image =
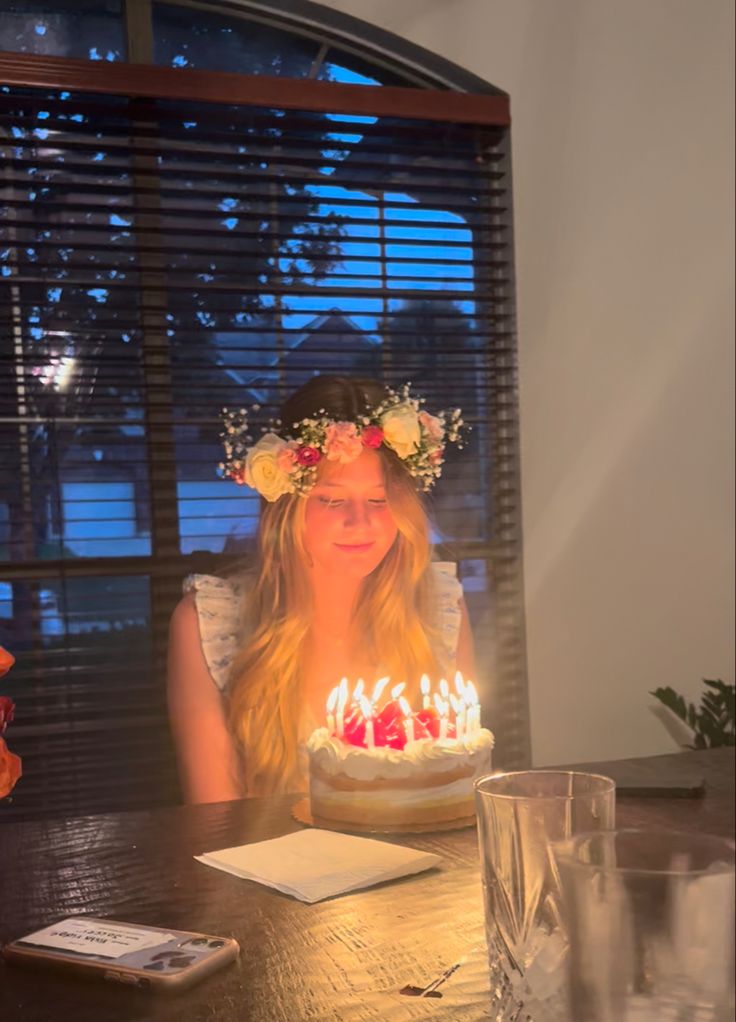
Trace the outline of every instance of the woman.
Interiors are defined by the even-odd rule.
[[[386,674],[416,688],[423,672],[436,679],[457,669],[474,677],[472,636],[454,565],[432,563],[428,521],[420,493],[439,477],[445,442],[458,440],[462,422],[458,409],[447,419],[426,413],[405,387],[400,395],[372,381],[316,376],[288,399],[276,427],[252,444],[244,415],[228,414],[223,438],[226,452],[225,475],[258,489],[264,499],[259,522],[256,563],[252,568],[228,579],[194,575],[171,619],[167,700],[186,802],[206,802],[306,789],[306,769],[303,742],[323,720],[326,697],[342,676],[371,682]]]

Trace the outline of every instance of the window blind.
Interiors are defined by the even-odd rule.
[[[497,762],[508,767],[528,762],[528,734],[521,606],[517,405],[508,103],[506,97],[289,80],[0,54],[0,206],[0,639],[19,659],[2,686],[17,702],[16,722],[7,736],[24,761],[24,776],[3,818],[132,808],[175,802],[179,798],[164,705],[167,622],[187,573],[217,570],[252,551],[258,511],[256,494],[218,478],[220,408],[256,404],[264,424],[286,395],[317,372],[368,375],[395,386],[410,380],[429,408],[461,406],[472,431],[464,450],[452,452],[430,504],[439,554],[458,561],[479,649],[481,698],[497,738]]]

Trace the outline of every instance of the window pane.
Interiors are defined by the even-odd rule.
[[[259,510],[259,497],[254,491],[231,482],[210,478],[202,481],[179,481],[178,486],[181,553],[190,553],[203,550],[220,553],[237,554],[244,548],[244,541],[255,535]],[[209,477],[214,476],[214,463],[204,468]]]
[[[42,97],[11,119],[11,142],[3,147],[9,166],[0,233],[0,361],[14,370],[0,377],[0,540],[10,560],[67,557],[128,556],[150,553],[150,511],[140,304],[142,297],[134,225],[133,174],[128,148],[120,143],[129,133],[126,99],[109,111],[105,123],[96,122],[88,104],[64,92],[47,104]]]
[[[14,819],[34,815],[41,804],[52,814],[111,811],[172,802],[176,797],[176,781],[164,720],[164,689],[157,675],[153,659],[150,585],[147,576],[66,578],[52,577],[34,582],[0,582],[0,643],[13,650],[17,663],[3,680],[3,689],[17,704],[10,745],[23,760],[23,773],[8,809]],[[38,655],[43,650],[43,669],[38,671]]]
[[[0,50],[96,60],[117,61],[125,59],[121,6],[121,0],[4,0],[3,10],[0,14]]]
[[[308,76],[320,45],[315,41],[248,20],[182,7],[175,4],[153,3],[154,63],[177,67],[184,67],[252,74],[263,74],[298,78]]]
[[[412,81],[408,81],[406,77],[382,67],[378,67],[371,63],[356,56],[331,47],[328,52],[319,69],[317,76],[319,80],[343,82],[371,85],[412,86],[417,84]]]

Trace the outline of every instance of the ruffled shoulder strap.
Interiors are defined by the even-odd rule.
[[[452,562],[433,562],[431,566],[434,582],[434,595],[437,620],[445,653],[453,666],[455,664],[462,616],[460,602],[463,595],[462,585],[457,576],[457,565]]]
[[[215,684],[222,691],[227,685],[230,669],[242,639],[242,621],[241,617],[242,599],[242,588],[239,582],[210,575],[193,574],[187,577],[182,585],[184,593],[193,593],[197,612],[200,636],[204,657]]]

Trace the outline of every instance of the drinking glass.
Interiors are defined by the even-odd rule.
[[[565,969],[567,944],[560,912],[560,893],[550,854],[550,844],[581,832],[614,828],[615,785],[612,779],[594,774],[552,770],[532,770],[498,774],[479,779],[475,784],[480,854],[494,1017],[501,1022],[531,1019],[535,1022],[569,1022],[566,1012]]]
[[[580,1022],[732,1022],[734,1015],[734,843],[724,838],[671,831],[622,830],[606,833],[580,834],[552,846],[552,853],[559,873],[570,950],[568,970],[570,1021]]]

